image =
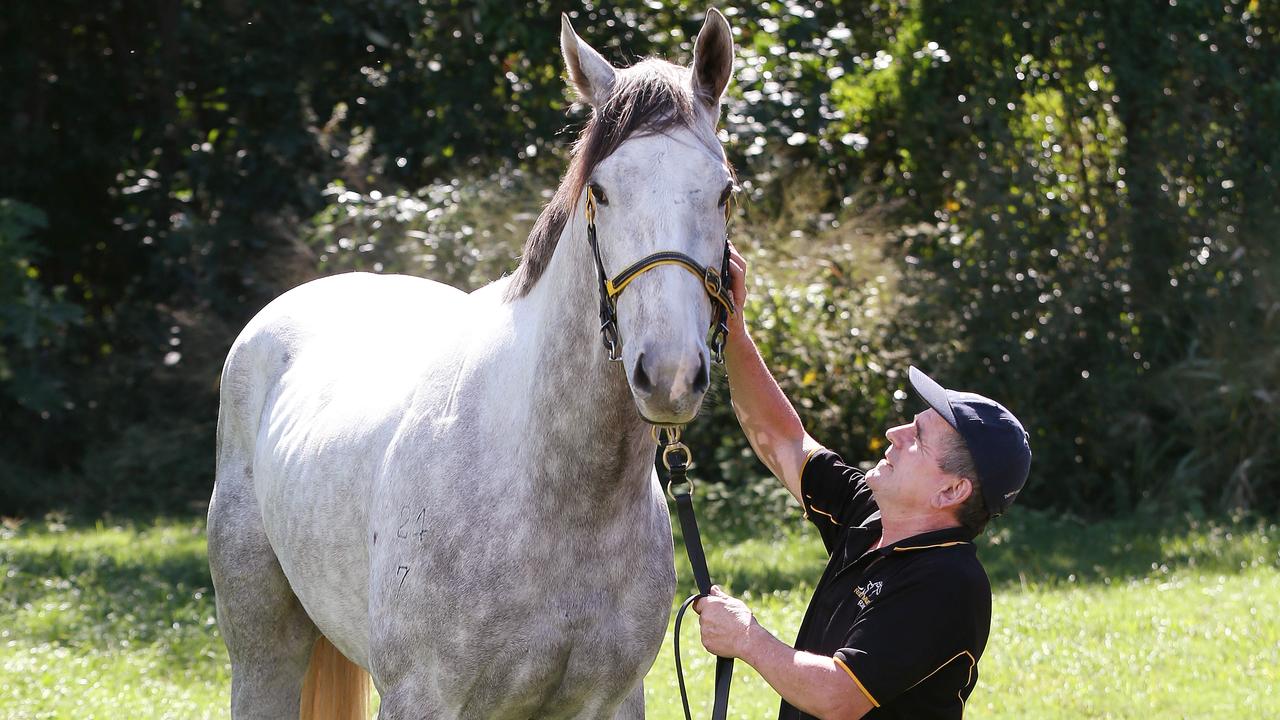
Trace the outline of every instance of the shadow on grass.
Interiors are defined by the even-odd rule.
[[[1197,519],[1137,514],[1128,517],[1091,522],[1041,511],[1024,510],[994,521],[980,542],[979,552],[994,586],[1019,584],[1031,586],[1122,581],[1163,576],[1176,571],[1229,574],[1256,567],[1280,568],[1280,526],[1257,519]]]
[[[181,664],[202,659],[190,657],[192,647],[205,647],[216,630],[213,624],[214,604],[201,524],[189,522],[148,527],[128,525],[115,528],[71,528],[63,531],[27,530],[7,534],[0,542],[0,562],[7,570],[0,582],[0,619],[26,642],[91,647],[102,651],[152,644]]]
[[[1280,526],[1258,518],[1181,518],[1142,513],[1094,522],[1050,512],[1016,508],[1009,515],[992,522],[978,542],[979,555],[995,588],[1013,585],[1032,587],[1119,582],[1160,577],[1176,571],[1229,574],[1256,567],[1280,568]],[[807,522],[797,521],[799,508],[773,508],[733,514],[711,502],[702,530],[713,580],[740,589],[749,588],[757,592],[785,591],[816,584],[827,561],[816,532]],[[676,561],[682,590],[692,584],[677,528]]]

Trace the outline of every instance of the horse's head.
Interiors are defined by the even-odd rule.
[[[733,70],[732,32],[723,15],[711,8],[696,41],[692,67],[686,68],[651,59],[617,70],[575,33],[566,17],[562,22],[561,43],[572,84],[594,112],[582,135],[565,186],[576,186],[574,212],[587,213],[588,196],[594,200],[594,220],[600,265],[606,277],[620,286],[614,296],[621,360],[640,414],[654,424],[682,424],[695,417],[708,386],[711,361],[706,336],[716,308],[706,282],[693,267],[710,268],[718,275],[725,257],[726,208],[733,188],[733,175],[715,133],[721,98]],[[648,259],[640,275],[622,276],[625,269]],[[692,261],[688,264],[661,253],[677,253]]]

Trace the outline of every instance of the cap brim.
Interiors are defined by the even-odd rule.
[[[914,366],[909,366],[909,380],[917,394],[933,409],[937,412],[954,428],[958,429],[957,422],[949,401],[946,389]]]

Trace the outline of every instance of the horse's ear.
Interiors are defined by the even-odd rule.
[[[606,101],[613,87],[616,75],[616,69],[587,43],[577,36],[566,14],[562,13],[560,43],[571,82],[581,97],[593,107],[598,107]]]
[[[694,95],[705,105],[718,113],[720,100],[726,88],[733,71],[734,49],[731,28],[726,18],[715,8],[709,8],[702,28],[695,43],[692,79]]]

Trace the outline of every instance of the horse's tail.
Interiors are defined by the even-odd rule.
[[[371,686],[369,674],[346,657],[325,636],[320,636],[313,648],[302,690],[300,720],[367,720]]]

